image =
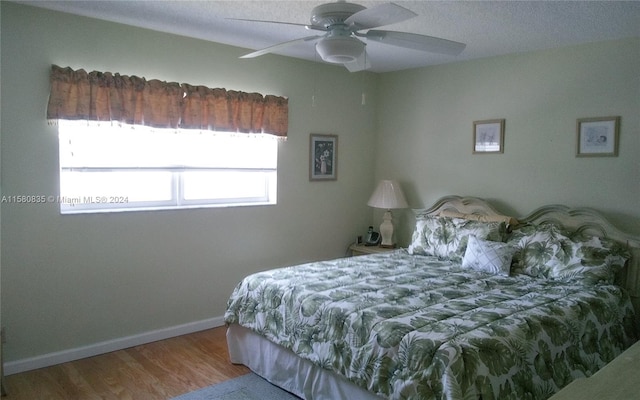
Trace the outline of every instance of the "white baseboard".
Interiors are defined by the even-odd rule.
[[[224,325],[224,318],[221,316],[208,319],[166,328],[160,329],[139,334],[115,339],[80,347],[42,355],[30,358],[7,362],[4,365],[4,374],[9,375],[63,363],[127,348],[156,341],[196,332],[217,327]]]

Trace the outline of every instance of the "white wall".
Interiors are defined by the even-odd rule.
[[[397,178],[406,189],[410,206],[416,208],[428,206],[442,196],[454,194],[489,198],[506,212],[522,216],[543,205],[556,203],[597,208],[619,226],[631,233],[640,234],[640,84],[640,38],[490,58],[382,75],[379,93],[377,176]],[[621,115],[619,157],[576,158],[576,118]],[[506,118],[504,154],[472,155],[472,121]],[[409,238],[410,211],[395,213],[406,222],[402,241],[406,244]]]
[[[365,231],[373,215],[366,203],[374,185],[373,174],[375,75],[350,73],[344,68],[267,55],[257,60],[238,60],[247,50],[9,3],[2,1],[2,108],[2,195],[58,194],[58,152],[56,127],[47,125],[45,114],[49,88],[48,75],[51,64],[216,87],[288,96],[290,117],[288,140],[279,146],[278,201],[277,206],[60,216],[57,204],[2,204],[2,321],[8,332],[4,358],[9,363],[164,328],[222,316],[230,290],[247,273],[309,260],[342,256],[355,236]],[[333,182],[308,182],[308,150],[310,133],[338,134],[338,180]],[[361,91],[367,92],[370,104],[361,107]],[[311,97],[315,92],[316,106],[312,107]]]

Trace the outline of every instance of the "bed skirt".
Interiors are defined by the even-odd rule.
[[[361,400],[379,400],[383,398],[361,388],[336,374],[299,357],[289,350],[271,342],[249,329],[236,324],[229,324],[227,331],[227,341],[231,363],[243,364],[259,375],[275,385],[306,400],[333,400],[338,399]]]

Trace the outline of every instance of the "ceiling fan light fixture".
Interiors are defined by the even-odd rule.
[[[348,36],[330,36],[323,39],[316,44],[316,50],[323,60],[330,63],[347,63],[357,60],[363,53],[365,49],[365,44],[356,38]]]
[[[357,72],[370,68],[369,54],[365,53],[366,42],[376,42],[381,44],[420,51],[437,53],[452,56],[456,56],[465,49],[465,44],[445,39],[413,33],[379,30],[375,28],[393,24],[410,19],[417,16],[413,11],[393,3],[376,4],[369,8],[342,0],[338,0],[334,2],[318,5],[312,9],[310,24],[303,24],[273,21],[239,19],[237,20],[289,25],[302,26],[309,30],[321,31],[325,33],[282,42],[242,56],[241,58],[251,58],[270,53],[274,53],[297,43],[316,41],[316,54],[325,62],[344,65],[350,72]]]

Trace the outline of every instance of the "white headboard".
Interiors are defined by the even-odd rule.
[[[435,204],[425,211],[426,214],[433,215],[440,215],[447,212],[456,212],[462,214],[469,214],[481,216],[497,217],[504,216],[504,215],[492,207],[486,200],[472,197],[448,196],[440,199]]]

